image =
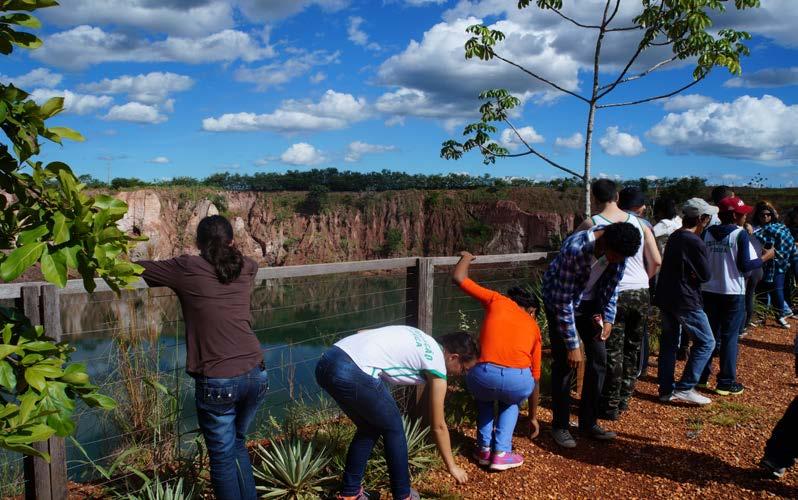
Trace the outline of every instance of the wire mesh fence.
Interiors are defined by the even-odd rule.
[[[110,412],[79,406],[74,414],[77,426],[74,436],[67,441],[67,474],[71,481],[91,484],[92,488],[111,488],[118,492],[141,484],[142,476],[197,460],[201,451],[193,392],[193,380],[185,372],[186,345],[179,301],[172,293],[163,289],[140,289],[122,293],[68,294],[60,296],[63,337],[76,349],[72,360],[86,363],[92,380],[119,403],[117,409]],[[289,278],[259,281],[252,297],[252,327],[261,343],[270,381],[270,390],[255,419],[251,432],[253,438],[267,438],[285,430],[284,424],[292,412],[313,410],[315,419],[334,418],[341,414],[326,398],[315,382],[314,367],[324,351],[339,339],[363,329],[410,322],[414,317],[410,283],[405,272]],[[450,267],[436,267],[433,280],[434,320],[432,335],[465,328],[477,328],[483,309],[451,284]],[[507,263],[473,268],[472,276],[483,285],[504,292],[507,287],[536,280],[543,268],[540,263]],[[18,495],[24,491],[21,455],[0,451],[0,497]],[[413,395],[406,390],[395,393],[402,406]]]

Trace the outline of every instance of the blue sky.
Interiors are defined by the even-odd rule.
[[[561,96],[504,63],[463,60],[466,26],[484,21],[509,35],[497,51],[574,91],[587,92],[594,34],[574,27],[554,14],[532,7],[519,11],[514,0],[62,0],[62,6],[42,11],[44,47],[34,52],[18,51],[0,67],[0,80],[14,82],[41,100],[54,95],[66,95],[67,111],[52,121],[80,130],[87,138],[86,143],[45,147],[44,158],[66,160],[79,174],[88,173],[100,178],[130,176],[153,180],[181,176],[203,177],[221,171],[244,173],[325,167],[363,171],[393,169],[414,173],[453,172],[548,178],[561,174],[533,157],[500,160],[485,167],[476,153],[456,162],[439,159],[441,141],[459,136],[465,123],[473,120],[479,103],[475,96],[484,88],[505,87],[523,99],[523,109],[512,119],[527,141],[556,161],[581,172],[587,106],[571,97]],[[680,97],[634,107],[605,110],[597,114],[593,174],[624,178],[702,175],[717,183],[744,184],[759,172],[773,185],[793,185],[798,161],[798,7],[794,0],[762,0],[762,8],[752,12],[731,12],[716,19],[716,25],[746,29],[754,35],[741,79],[719,70]],[[665,93],[690,81],[690,62],[670,64],[647,78],[623,86],[606,101],[615,102]],[[634,49],[636,32],[621,32],[606,38],[603,81],[610,82]],[[603,0],[567,0],[563,11],[585,22],[597,22]],[[638,12],[640,0],[623,0],[617,23],[621,26]],[[651,51],[634,68],[639,72],[668,57],[668,53]],[[496,139],[513,149],[519,147],[517,138],[501,129]]]

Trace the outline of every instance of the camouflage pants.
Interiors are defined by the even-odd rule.
[[[639,359],[644,327],[650,302],[648,289],[639,289],[622,292],[618,296],[616,316],[611,335],[606,342],[607,360],[607,370],[599,406],[601,411],[613,412],[626,407],[634,391],[639,364]]]

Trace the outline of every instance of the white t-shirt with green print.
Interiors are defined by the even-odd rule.
[[[371,330],[367,330],[345,338],[334,344],[350,356],[357,366],[369,375],[395,385],[418,385],[426,382],[425,372],[440,378],[446,379],[446,368],[442,349],[434,339],[422,331],[413,327],[401,325],[394,325]]]

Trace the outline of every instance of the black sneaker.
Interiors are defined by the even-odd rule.
[[[629,405],[628,401],[621,401],[618,406],[618,412],[621,413],[622,413],[628,410],[629,406]]]
[[[777,479],[781,478],[786,472],[786,467],[780,467],[775,464],[767,458],[763,458],[759,464],[761,468],[765,471],[766,475],[772,478]]]
[[[589,429],[580,429],[580,432],[586,436],[596,440],[603,441],[610,441],[616,438],[617,434],[614,432],[606,430],[596,423],[594,426]]]
[[[619,410],[615,409],[611,410],[607,409],[605,410],[600,410],[598,413],[598,418],[602,420],[613,421],[617,421],[619,418]]]
[[[715,392],[720,395],[726,396],[727,395],[738,395],[744,393],[744,386],[737,382],[735,382],[727,386],[723,384],[723,386],[719,385],[716,387]]]

